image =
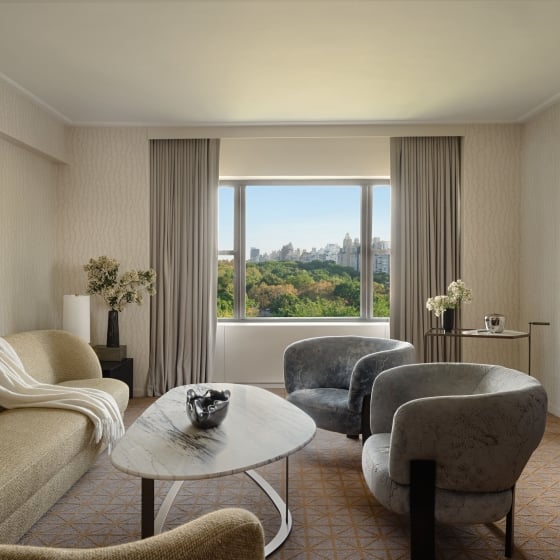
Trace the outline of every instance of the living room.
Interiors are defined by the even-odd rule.
[[[321,95],[304,80],[301,90],[291,93],[295,110],[280,114],[281,100],[276,97],[260,115],[250,113],[250,101],[264,93],[258,85],[229,96],[238,103],[215,113],[201,100],[192,109],[173,115],[157,93],[167,85],[147,88],[145,99],[158,99],[158,109],[142,118],[114,115],[93,95],[83,101],[82,113],[71,83],[82,81],[65,66],[57,64],[57,53],[64,62],[73,45],[79,42],[80,3],[65,3],[77,12],[64,15],[63,4],[5,3],[0,10],[1,29],[0,84],[0,178],[2,201],[0,212],[0,334],[62,326],[62,295],[85,292],[86,280],[83,265],[92,257],[105,254],[119,259],[125,269],[150,266],[150,193],[149,140],[161,138],[221,138],[220,171],[221,177],[389,177],[389,138],[397,136],[462,136],[462,274],[476,297],[463,311],[462,323],[479,329],[487,312],[503,312],[511,329],[526,330],[530,320],[551,322],[533,337],[532,370],[548,392],[549,412],[560,417],[558,328],[560,257],[557,252],[560,118],[560,73],[552,56],[559,42],[550,26],[558,15],[556,3],[535,2],[505,3],[514,21],[500,29],[501,3],[478,3],[479,12],[463,15],[466,29],[453,25],[453,33],[460,33],[461,58],[458,67],[468,62],[469,39],[487,40],[488,69],[478,76],[504,76],[491,84],[505,96],[503,101],[482,81],[477,90],[457,92],[454,82],[459,78],[442,65],[439,88],[456,102],[453,110],[445,108],[450,98],[428,96],[417,82],[411,82],[409,104],[399,113],[358,115],[364,92],[348,86],[338,100],[339,111],[319,119],[305,89]],[[282,350],[291,340],[338,331],[388,337],[388,323],[355,323],[342,324],[218,324],[215,381],[248,382],[270,387],[282,386]],[[121,315],[121,337],[134,361],[134,396],[144,396],[149,362],[149,305],[131,306]],[[463,361],[498,363],[526,371],[526,346],[464,344]],[[118,48],[119,22],[133,16],[137,5],[120,2],[101,51],[99,64],[110,66],[111,48]],[[92,343],[103,343],[108,321],[103,303],[92,298]],[[134,75],[129,90],[115,78],[107,87],[121,110],[137,94]],[[319,2],[303,2],[293,34],[299,38],[304,24],[326,7]],[[91,3],[90,21],[101,25],[86,32],[101,36],[109,4]],[[349,61],[336,61],[333,55],[319,75],[342,74]],[[336,9],[326,28],[335,37],[335,18],[351,12],[338,3],[325,2]],[[95,59],[83,58],[84,69],[100,84],[104,72],[95,73]],[[134,50],[157,27],[146,24],[139,39],[122,44]],[[259,27],[254,20],[244,23],[231,7],[244,37]],[[280,2],[265,2],[263,18],[270,23]],[[433,16],[438,3],[417,3],[424,7],[423,26]],[[43,74],[38,72],[39,47],[52,46],[42,63]],[[269,33],[282,34],[281,24],[290,21],[289,9]],[[245,80],[267,63],[261,61],[240,74]],[[352,2],[353,9],[367,11],[378,2]],[[233,2],[248,17],[255,3]],[[293,83],[298,76],[288,75],[266,85]],[[485,15],[495,28],[476,28]],[[485,65],[478,46],[475,67]],[[357,24],[348,28],[357,34],[365,30]],[[287,61],[274,59],[277,72]],[[408,69],[411,73],[418,61],[410,59]],[[457,3],[468,12],[470,3]],[[446,33],[444,45],[454,43]],[[162,22],[173,17],[166,10]],[[43,24],[49,33],[37,33]],[[251,378],[243,377],[251,365]]]

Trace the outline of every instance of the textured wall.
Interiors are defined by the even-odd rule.
[[[352,138],[226,138],[221,141],[220,172],[221,177],[272,177],[286,175],[297,177],[388,177],[390,173],[389,137],[360,137]]]
[[[85,291],[85,276],[80,266],[92,256],[107,254],[121,260],[123,269],[149,266],[149,206],[148,147],[146,130],[134,128],[76,128],[69,131],[72,163],[63,174],[60,209],[63,219],[60,224],[58,259],[62,281],[59,294]],[[463,325],[482,328],[484,313],[498,311],[506,314],[509,328],[523,328],[519,323],[518,261],[519,257],[519,186],[520,126],[466,126],[463,211],[464,221],[463,241],[465,252],[463,265],[464,279],[474,290],[475,301],[464,308]],[[129,346],[129,355],[135,358],[135,392],[143,393],[148,360],[149,320],[148,306],[130,307],[121,316],[121,341]],[[519,342],[473,343],[465,343],[465,359],[482,362],[495,362],[519,368]],[[106,329],[105,307],[94,297],[92,317],[92,337],[94,343],[103,343]]]
[[[463,222],[462,240],[463,248],[463,279],[473,290],[473,303],[463,306],[462,326],[469,328],[484,328],[484,314],[495,312],[506,315],[506,329],[527,330],[527,324],[520,321],[519,313],[520,173],[520,125],[474,125],[468,127],[464,141],[463,192],[462,206]],[[478,341],[464,340],[464,361],[484,363],[498,363],[526,371],[528,365],[519,352],[528,343],[519,341],[494,340]]]
[[[66,161],[65,127],[63,122],[55,117],[29,98],[25,96],[10,85],[0,79],[0,134],[31,149],[39,152],[58,161]]]
[[[81,267],[91,257],[106,254],[120,260],[122,270],[149,266],[149,175],[148,130],[141,128],[76,128],[65,131],[62,123],[5,83],[0,82],[0,257],[0,335],[24,329],[61,327],[63,293],[84,293],[87,279]],[[473,125],[464,127],[463,278],[473,289],[475,301],[463,309],[463,326],[482,327],[484,313],[495,311],[506,314],[508,328],[526,329],[528,320],[550,320],[554,326],[540,329],[534,338],[533,369],[546,383],[554,407],[559,410],[556,342],[558,337],[558,293],[554,289],[560,277],[556,247],[560,232],[555,212],[558,207],[560,172],[560,109],[557,105],[525,124],[521,143],[521,125]],[[149,306],[128,307],[120,317],[122,342],[135,360],[135,394],[143,394],[148,364]],[[526,344],[517,342],[465,342],[465,361],[495,362],[526,369]],[[92,298],[92,343],[104,343],[106,332],[106,308],[98,298]],[[68,166],[51,163],[47,158],[71,162]]]
[[[534,327],[532,339],[532,370],[545,386],[549,397],[549,408],[555,415],[560,415],[560,375],[559,371],[560,347],[558,343],[560,336],[560,256],[560,223],[558,216],[560,205],[560,102],[530,120],[524,127],[522,138],[522,178],[521,265],[520,269],[521,283],[521,316],[524,321],[548,321],[552,324],[547,327]]]
[[[58,176],[58,165],[21,147],[0,138],[0,336],[18,331],[53,327],[56,321],[57,305],[55,289],[56,203]]]
[[[57,288],[57,298],[61,301],[65,293],[85,293],[87,278],[82,266],[92,257],[106,255],[119,260],[121,273],[132,268],[146,268],[150,267],[149,254],[149,153],[146,132],[143,128],[74,128],[68,130],[71,164],[62,171],[59,204],[60,219],[58,229],[57,265],[61,280]],[[135,394],[144,394],[148,362],[149,328],[149,306],[145,303],[141,306],[129,305],[119,318],[121,344],[128,346],[128,356],[134,358]],[[91,330],[92,344],[105,344],[108,309],[99,296],[92,296],[92,317]]]

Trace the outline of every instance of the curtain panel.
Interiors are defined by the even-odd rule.
[[[216,325],[217,231],[217,195],[219,179],[219,155],[220,141],[215,139],[150,140],[150,224],[151,262],[158,275],[156,295],[151,298],[150,351],[147,394],[158,397],[174,387],[186,384],[207,382],[212,372]]]
[[[438,326],[436,317],[426,309],[426,299],[436,295],[445,294],[449,283],[461,277],[461,137],[413,137],[409,138],[391,138],[391,185],[392,189],[391,264],[391,314],[390,329],[392,338],[410,342],[415,346],[418,360],[422,362],[424,354],[424,333],[431,328]],[[461,340],[455,338],[448,342],[446,359],[450,361],[460,361]],[[443,339],[437,338],[434,345],[434,352],[431,357],[434,361],[443,359]],[[456,325],[460,324],[460,310],[455,319]]]

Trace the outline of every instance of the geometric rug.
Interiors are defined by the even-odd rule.
[[[370,495],[361,473],[361,441],[318,429],[315,437],[305,448],[289,457],[289,505],[293,520],[292,531],[287,541],[269,557],[275,560],[347,559],[358,560],[409,560],[408,520],[387,511]],[[121,472],[112,466],[105,451],[93,466],[20,540],[20,544],[57,547],[82,548],[98,547],[133,541],[140,538],[140,479]],[[523,560],[560,560],[560,419],[549,414],[545,436],[518,482],[516,491],[515,550],[513,558]],[[262,521],[268,541],[278,529],[278,514],[266,497],[246,475],[238,474],[216,479],[185,482],[170,511],[164,529],[170,529],[210,511],[226,507],[242,507],[255,513]],[[441,560],[503,560],[505,522],[488,525],[456,526],[436,525],[436,559]],[[256,469],[282,496],[284,461]],[[131,399],[124,423],[129,426],[154,399]],[[156,511],[170,486],[170,482],[156,481]]]

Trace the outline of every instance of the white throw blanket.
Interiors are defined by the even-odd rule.
[[[89,417],[94,425],[94,432],[93,437],[96,443],[101,441],[109,446],[110,453],[112,445],[125,433],[121,413],[113,396],[104,391],[92,388],[79,388],[40,383],[26,373],[23,365],[14,349],[4,338],[0,337],[0,405],[8,409],[27,407],[60,408],[78,411]]]

